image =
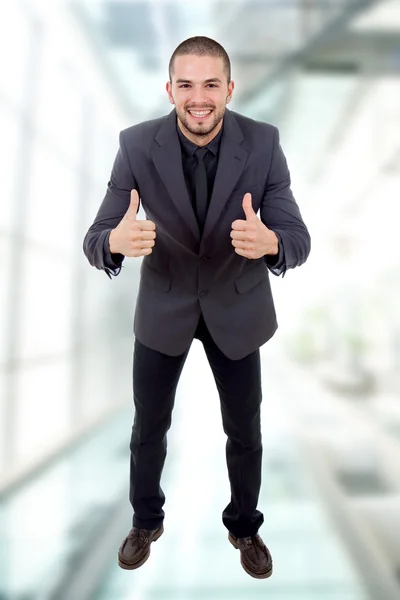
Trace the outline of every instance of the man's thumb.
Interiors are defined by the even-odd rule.
[[[243,198],[243,201],[242,206],[246,216],[246,219],[249,220],[253,218],[257,215],[256,214],[253,209],[252,204],[252,198],[250,193],[246,193]]]
[[[131,192],[130,200],[130,204],[128,209],[125,215],[125,218],[131,220],[136,220],[136,216],[138,211],[139,203],[139,195],[136,189],[132,189]]]

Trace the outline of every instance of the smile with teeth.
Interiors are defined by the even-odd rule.
[[[187,111],[193,116],[198,118],[202,118],[206,116],[211,113],[211,109],[206,109],[208,110],[202,110],[198,111],[192,110]]]

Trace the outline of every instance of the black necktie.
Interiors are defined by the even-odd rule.
[[[206,218],[208,207],[208,198],[207,175],[203,157],[208,153],[208,148],[197,148],[195,155],[197,159],[197,164],[195,170],[195,196],[197,217],[201,231],[203,230]]]

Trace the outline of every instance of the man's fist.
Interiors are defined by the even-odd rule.
[[[232,223],[231,239],[236,253],[249,259],[257,259],[268,254],[273,255],[278,254],[278,239],[275,233],[271,230],[267,228],[257,216],[252,206],[252,201],[250,192],[244,195],[242,206],[247,220],[237,220]]]
[[[131,192],[130,206],[122,219],[116,228],[111,231],[109,238],[110,253],[119,253],[127,257],[137,257],[147,255],[152,253],[152,248],[155,244],[155,240],[156,234],[155,230],[156,226],[151,220],[137,220],[137,213],[139,205],[139,196],[137,190],[133,189]]]

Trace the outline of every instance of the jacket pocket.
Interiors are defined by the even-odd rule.
[[[260,268],[254,268],[245,272],[235,279],[235,286],[238,293],[242,294],[246,293],[255,287],[264,280],[266,280],[268,276],[264,267]]]
[[[147,264],[147,262],[143,261],[141,269],[141,278],[144,283],[160,291],[167,292],[171,289],[171,278],[170,276],[155,269]]]

